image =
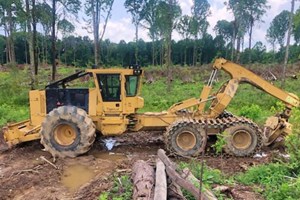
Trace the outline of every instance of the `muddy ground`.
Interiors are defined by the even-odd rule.
[[[0,154],[0,199],[18,199],[22,200],[47,199],[97,199],[101,192],[106,191],[112,187],[113,181],[113,176],[118,176],[123,173],[130,173],[131,167],[135,160],[142,159],[154,163],[156,157],[156,153],[159,148],[163,148],[163,144],[159,142],[148,144],[142,143],[138,140],[134,142],[134,145],[123,145],[116,147],[111,151],[107,151],[103,146],[98,139],[92,149],[85,155],[72,159],[58,159],[53,166],[44,160],[53,161],[49,153],[42,151],[42,146],[38,141],[22,144],[7,152]],[[210,157],[205,156],[205,161],[208,166],[220,169],[225,174],[231,175],[245,170],[250,166],[259,164],[269,162],[269,157],[261,158],[232,158]],[[253,192],[251,188],[238,185],[233,187],[229,196],[235,199],[263,199]],[[172,158],[174,161],[179,159]]]

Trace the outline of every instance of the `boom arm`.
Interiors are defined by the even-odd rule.
[[[210,111],[209,116],[214,117],[222,112],[227,106],[231,100],[234,96],[240,83],[248,83],[280,100],[285,103],[286,107],[285,111],[279,115],[268,118],[265,124],[264,133],[265,144],[268,145],[274,141],[281,135],[287,134],[291,132],[291,125],[287,122],[291,114],[291,108],[299,106],[299,98],[294,94],[286,92],[268,82],[250,71],[239,65],[231,62],[224,59],[217,59],[213,65],[214,69],[220,69],[225,71],[231,76],[231,80],[224,84],[218,92],[215,99],[212,103],[210,107]]]
[[[231,62],[224,59],[217,59],[214,64],[213,67],[216,69],[221,69],[228,73],[232,78],[233,79],[237,80],[239,83],[246,82],[254,86],[279,99],[285,103],[288,108],[297,107],[299,106],[299,99],[296,95],[289,93],[286,92],[273,85],[257,75],[250,71],[237,64]]]

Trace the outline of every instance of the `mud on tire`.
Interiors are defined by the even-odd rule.
[[[41,144],[43,144],[46,150],[50,152],[53,157],[75,157],[79,155],[87,152],[91,147],[95,139],[95,126],[92,120],[88,116],[86,112],[82,109],[78,108],[74,106],[61,106],[61,107],[54,109],[49,113],[47,115],[43,123],[42,124],[40,133],[41,135]]]
[[[193,120],[181,120],[176,122],[175,122],[169,126],[165,134],[164,135],[165,142],[167,149],[171,153],[173,153],[180,156],[196,156],[203,151],[204,151],[206,145],[207,139],[207,137],[204,128],[197,122]]]
[[[224,151],[229,154],[232,155],[240,157],[245,156],[249,156],[253,155],[256,151],[260,149],[262,140],[261,141],[261,136],[256,128],[250,124],[242,123],[238,123],[228,128],[224,131],[226,135],[226,142],[227,142],[224,148]]]

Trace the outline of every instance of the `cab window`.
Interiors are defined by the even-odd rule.
[[[139,77],[137,76],[132,75],[128,76],[124,76],[126,77],[126,82],[125,86],[126,90],[126,96],[131,97],[135,96],[137,95],[138,87],[138,81]]]
[[[120,96],[121,92],[120,81],[120,74],[98,74],[97,76],[100,88],[103,101],[121,101]]]

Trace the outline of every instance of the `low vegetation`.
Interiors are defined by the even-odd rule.
[[[103,193],[99,196],[98,200],[105,200],[109,199],[116,200],[128,200],[132,199],[133,188],[133,184],[132,183],[129,175],[125,175],[117,176],[118,175],[114,176],[114,180],[113,187],[108,191]]]

